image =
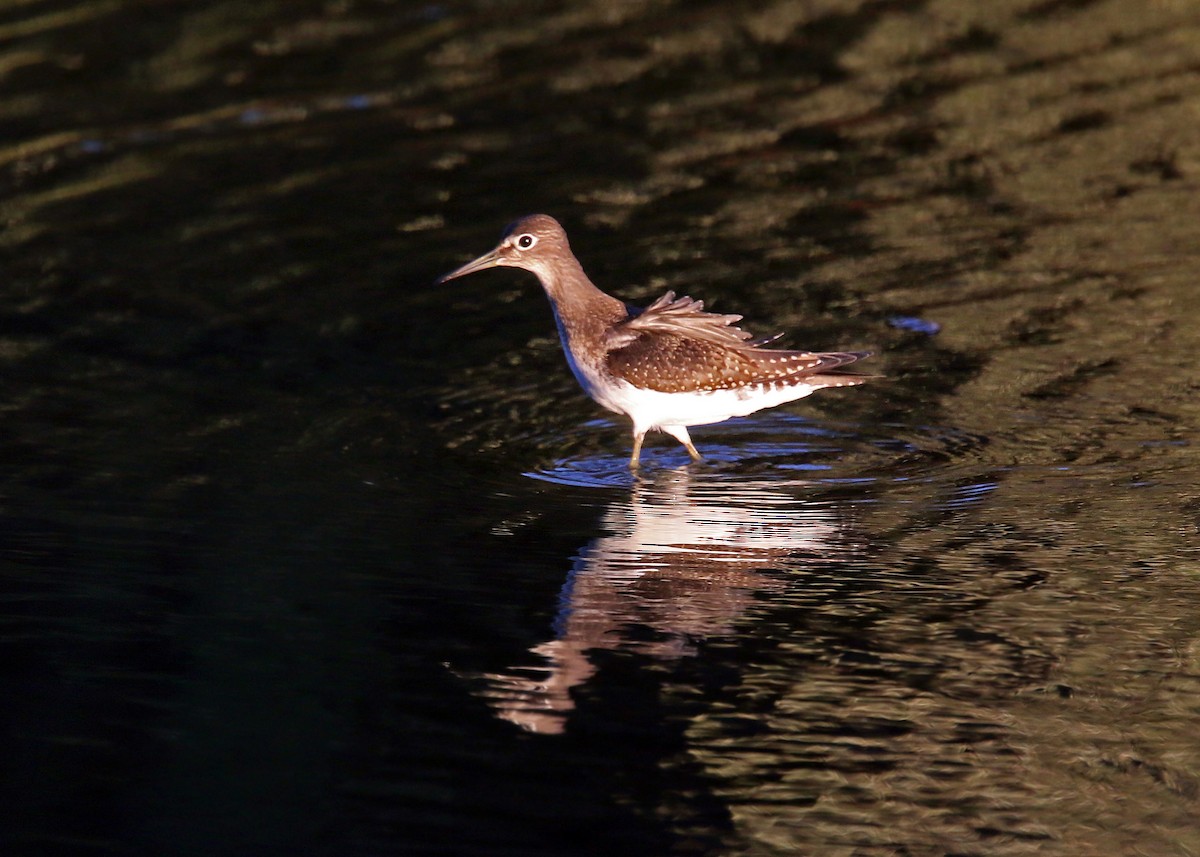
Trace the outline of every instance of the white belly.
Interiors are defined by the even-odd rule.
[[[805,397],[818,388],[807,385],[799,385],[775,389],[743,390],[722,390],[692,393],[667,393],[638,388],[625,382],[621,382],[602,399],[589,389],[590,395],[610,410],[626,414],[633,420],[635,432],[668,426],[689,426],[711,424]]]

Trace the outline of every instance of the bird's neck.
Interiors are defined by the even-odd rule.
[[[552,270],[540,273],[540,280],[552,304],[564,346],[572,350],[603,340],[606,329],[627,316],[627,309],[623,302],[603,292],[592,283],[575,259],[563,259]]]

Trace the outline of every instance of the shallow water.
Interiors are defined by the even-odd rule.
[[[1200,741],[1197,411],[1200,17],[1189,3],[1043,2],[526,3],[73,2],[30,0],[0,9],[0,253],[0,408],[0,666],[6,693],[0,833],[4,854],[806,854],[823,855],[1192,854],[1200,849]],[[636,304],[674,288],[801,348],[870,350],[881,380],[695,431],[699,465],[668,437],[649,438],[640,473],[628,471],[629,433],[576,390],[537,284],[521,272],[492,272],[434,288],[434,277],[491,247],[505,222],[537,209],[558,215],[595,281]]]

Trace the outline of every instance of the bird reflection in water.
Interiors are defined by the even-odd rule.
[[[500,717],[532,732],[561,734],[574,705],[571,691],[591,679],[597,668],[588,654],[599,649],[630,651],[668,661],[693,654],[699,640],[733,633],[737,621],[761,594],[782,591],[787,585],[786,568],[797,563],[855,553],[836,505],[809,505],[784,492],[778,482],[731,482],[701,478],[685,469],[660,471],[652,481],[639,481],[630,494],[610,504],[601,523],[604,534],[580,551],[562,591],[552,638],[529,649],[543,662],[484,675],[479,691]]]

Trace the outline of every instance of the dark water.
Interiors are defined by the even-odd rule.
[[[0,666],[4,688],[0,836],[4,855],[480,854],[1185,855],[1200,852],[1200,461],[1195,450],[1200,372],[1200,11],[1188,2],[811,2],[737,3],[61,2],[22,0],[0,8],[0,409]],[[635,303],[675,288],[804,348],[870,348],[884,380],[694,432],[704,464],[657,438],[640,479],[624,469],[630,437],[579,393],[562,361],[545,301],[530,276],[496,272],[433,288],[433,277],[490,247],[508,219],[541,209],[561,218],[593,279]]]

